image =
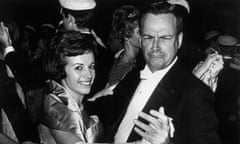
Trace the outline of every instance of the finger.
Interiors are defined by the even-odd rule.
[[[140,129],[136,127],[134,129],[135,132],[148,141],[151,141],[151,137],[146,133]]]
[[[156,124],[156,122],[159,120],[150,115],[143,112],[140,112],[139,116],[147,121],[151,123]]]
[[[150,129],[150,127],[144,123],[140,121],[135,119],[134,122],[134,124],[145,131],[149,131]]]
[[[159,111],[154,110],[150,110],[150,114],[158,118],[161,122],[166,123],[167,123],[168,119],[168,118],[164,113],[160,113]]]
[[[149,124],[152,124],[155,128],[159,130],[164,128],[165,130],[168,126],[168,125],[167,121],[163,121],[165,120],[163,117],[163,120],[159,118],[155,117],[152,116],[144,113],[141,113],[139,116],[145,120],[149,122]]]

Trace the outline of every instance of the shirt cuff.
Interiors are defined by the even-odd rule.
[[[7,46],[9,47],[5,48],[3,56],[4,56],[4,59],[8,53],[15,51],[14,47],[12,46]]]

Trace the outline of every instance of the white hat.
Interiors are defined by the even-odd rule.
[[[220,37],[219,35],[218,42],[219,44],[225,46],[235,46],[238,42],[237,38],[233,37],[235,36],[227,35],[221,35]]]
[[[55,29],[55,28],[52,24],[44,23],[46,24],[42,24],[41,27],[42,28],[49,27],[47,28]]]
[[[59,0],[60,5],[64,8],[75,11],[83,10],[87,10],[95,8],[96,4],[95,0]]]
[[[208,32],[207,32],[204,38],[205,40],[209,40],[214,37],[219,35],[220,33],[220,32],[216,30],[212,30]]]
[[[28,29],[34,32],[36,32],[36,30],[33,26],[29,25],[25,25],[25,29]]]
[[[168,3],[182,6],[183,7],[187,10],[188,13],[190,13],[190,7],[188,1],[184,0],[167,0]]]

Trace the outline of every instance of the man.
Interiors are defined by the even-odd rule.
[[[14,49],[11,45],[11,43],[10,36],[8,32],[8,28],[4,26],[4,25],[1,21],[0,28],[0,74],[1,72],[0,81],[0,109],[4,110],[6,114],[6,116],[1,118],[5,119],[8,119],[10,123],[7,122],[5,127],[1,128],[2,132],[5,133],[6,131],[6,135],[13,139],[14,140],[16,134],[16,140],[20,142],[28,141],[39,142],[38,132],[36,126],[32,123],[31,118],[26,107],[24,100],[20,99],[24,97],[22,89],[20,89],[18,83],[17,84],[18,80],[16,77],[21,77],[19,76],[23,74],[16,73],[14,70],[16,69],[11,69],[13,65],[15,65],[19,64],[18,68],[19,67],[21,67],[23,63],[19,63],[19,60],[21,61],[21,59],[14,60],[10,59],[10,55],[14,54]],[[6,139],[1,139],[0,143],[2,143]],[[11,129],[7,129],[11,127],[13,127],[13,132]],[[19,70],[17,71],[21,73]]]
[[[102,137],[103,141],[114,139],[115,143],[131,142],[143,139],[151,143],[197,144],[220,143],[216,131],[217,120],[212,107],[213,101],[213,95],[209,88],[191,74],[183,69],[180,57],[177,57],[177,53],[182,44],[183,34],[183,16],[189,12],[189,7],[186,1],[176,1],[171,0],[167,1],[159,1],[149,4],[143,14],[141,21],[141,37],[142,49],[146,64],[145,68],[140,72],[136,69],[129,73],[121,83],[115,88],[113,96],[103,97],[110,103],[101,106],[107,108],[107,113],[99,112],[102,118],[105,129],[104,134]],[[173,134],[174,128],[176,133]],[[104,114],[108,114],[107,118]],[[170,123],[173,118],[172,125]],[[165,111],[164,114],[163,107]]]
[[[59,2],[61,6],[61,12],[63,25],[65,30],[69,30],[78,31],[82,33],[88,34],[92,34],[97,42],[98,43],[96,59],[97,63],[96,68],[96,73],[97,73],[95,81],[93,87],[93,93],[98,92],[98,91],[103,89],[107,81],[108,74],[110,70],[112,63],[113,58],[110,53],[109,48],[108,50],[102,41],[93,30],[94,15],[94,11],[96,6],[96,4],[95,0],[59,0]]]

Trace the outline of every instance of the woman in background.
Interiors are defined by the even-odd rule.
[[[110,49],[115,53],[114,55],[115,59],[108,78],[108,83],[107,83],[105,88],[94,95],[94,97],[90,98],[89,101],[93,101],[97,98],[101,97],[102,96],[109,95],[113,94],[113,90],[117,85],[125,76],[128,72],[130,72],[133,68],[137,66],[141,67],[141,64],[143,64],[143,59],[139,53],[140,47],[139,23],[139,15],[140,17],[139,11],[137,8],[131,5],[123,5],[114,11],[112,18],[112,30],[110,34],[110,38],[109,43]]]

